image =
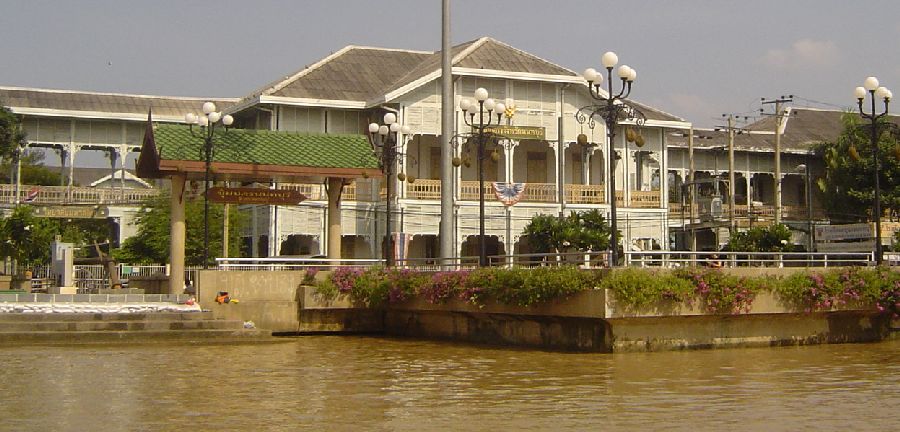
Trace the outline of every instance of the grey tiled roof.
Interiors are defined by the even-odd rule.
[[[491,38],[487,37],[474,42],[480,44],[471,52],[456,61],[453,66],[480,69],[486,69],[513,72],[523,72],[548,75],[577,76],[575,72],[503,43]]]
[[[676,116],[636,101],[628,99],[625,104],[633,106],[642,112],[643,112],[648,120],[671,121],[684,122],[685,119]]]
[[[843,129],[842,116],[846,113],[841,111],[800,108],[791,108],[786,121],[784,132],[781,137],[781,144],[784,151],[804,152],[817,143],[834,140],[839,137]],[[746,127],[749,133],[740,134],[735,136],[735,149],[750,150],[773,151],[775,138],[774,131],[774,117],[766,117]],[[727,136],[724,131],[704,130],[695,129],[695,135],[700,135],[702,139],[695,138],[694,145],[703,147],[727,145]],[[687,137],[669,136],[669,142],[674,145],[687,146]],[[893,123],[900,123],[900,116],[891,116]]]
[[[520,72],[549,75],[568,76],[578,76],[575,72],[562,67],[488,37],[478,39],[451,47],[452,66],[476,69],[484,69],[511,72]],[[386,94],[420,78],[441,70],[442,52],[436,51],[421,62],[417,67],[385,89]],[[462,54],[471,48],[470,53]]]
[[[386,87],[419,65],[430,53],[350,46],[329,60],[312,67],[304,69],[286,78],[269,84],[256,94],[295,98],[310,98],[315,99],[365,101],[374,97]]]
[[[233,104],[236,100],[230,99],[191,98],[103,93],[10,87],[0,87],[0,104],[9,107],[15,112],[19,109],[50,109],[54,110],[146,115],[150,108],[155,116],[182,117],[186,112],[199,111],[204,102],[209,101],[215,102],[221,110]]]

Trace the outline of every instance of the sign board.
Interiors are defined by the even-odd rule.
[[[868,241],[856,242],[830,243],[817,243],[816,248],[816,252],[873,252],[875,244],[874,240],[866,240]]]
[[[34,215],[38,217],[74,219],[103,219],[108,217],[108,208],[100,206],[34,206]]]
[[[835,225],[817,225],[815,228],[816,241],[832,241],[849,240],[872,239],[874,236],[874,231],[872,225],[868,223],[855,223],[857,224]]]
[[[515,140],[545,140],[545,128],[541,127],[523,126],[500,125],[496,126],[490,126],[484,129],[487,132],[497,134]]]
[[[307,196],[295,190],[273,189],[245,187],[232,188],[218,187],[212,187],[207,192],[207,198],[211,201],[216,203],[231,204],[250,204],[273,205],[295,205],[307,199]]]

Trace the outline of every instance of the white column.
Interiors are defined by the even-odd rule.
[[[171,177],[170,218],[170,261],[169,294],[179,294],[183,292],[184,288],[185,253],[185,242],[186,238],[184,197],[185,179],[185,175],[175,175]]]

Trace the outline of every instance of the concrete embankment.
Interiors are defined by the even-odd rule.
[[[76,343],[184,341],[223,342],[263,340],[270,337],[270,332],[248,327],[243,320],[218,319],[210,312],[204,312],[185,295],[142,294],[134,290],[122,291],[130,294],[44,294],[0,292],[0,343]]]
[[[220,318],[252,320],[260,327],[277,333],[356,332],[380,332],[388,335],[430,338],[575,351],[619,352],[878,341],[893,336],[891,319],[870,305],[852,305],[821,312],[797,311],[769,292],[759,292],[749,311],[739,314],[710,314],[686,305],[663,302],[643,309],[633,309],[619,302],[611,292],[604,290],[585,291],[566,299],[529,307],[488,304],[477,306],[456,300],[441,304],[433,304],[417,299],[379,309],[372,309],[352,302],[344,296],[328,300],[316,294],[314,287],[302,285],[303,272],[210,272],[200,272],[201,305]],[[228,291],[231,296],[240,300],[238,304],[215,304],[214,299],[217,291]]]

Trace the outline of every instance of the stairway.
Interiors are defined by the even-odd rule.
[[[252,328],[246,329],[242,321],[214,319],[211,311],[195,312],[108,313],[0,313],[0,343],[63,343],[67,344],[121,342],[159,342],[174,341],[197,342],[253,342],[269,339],[270,332]]]

